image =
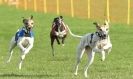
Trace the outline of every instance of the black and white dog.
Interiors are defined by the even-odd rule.
[[[64,46],[65,40],[67,36],[68,32],[67,31],[66,25],[63,20],[63,16],[59,16],[59,17],[54,18],[54,20],[52,24],[52,27],[50,33],[51,44],[52,52],[53,57],[55,55],[54,46],[54,41],[56,40],[59,45],[60,43],[60,39],[61,41],[62,46]]]
[[[87,77],[87,72],[88,68],[93,62],[95,54],[95,52],[100,52],[102,56],[102,61],[106,60],[105,59],[105,52],[109,53],[111,51],[112,47],[112,46],[108,32],[109,32],[109,25],[107,21],[104,21],[106,22],[102,25],[99,25],[99,24],[95,22],[94,25],[96,25],[96,27],[97,31],[94,33],[89,33],[85,35],[82,37],[77,49],[77,60],[76,62],[75,73],[73,74],[77,75],[78,70],[78,66],[83,55],[85,51],[86,51],[88,58],[87,64],[86,64],[84,72],[85,77]]]
[[[13,49],[17,46],[20,48],[21,52],[21,56],[19,65],[19,69],[21,69],[22,63],[25,58],[26,54],[30,51],[33,46],[34,41],[34,37],[33,34],[32,29],[34,25],[33,16],[29,17],[31,18],[23,18],[23,22],[24,26],[20,29],[17,31],[16,35],[15,35],[12,37],[9,49],[9,53],[10,53],[9,57],[7,61],[7,63],[9,63],[11,59],[13,53]]]

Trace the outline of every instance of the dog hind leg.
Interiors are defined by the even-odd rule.
[[[79,64],[83,55],[85,51],[85,48],[81,49],[82,48],[78,47],[77,52],[77,59],[75,67],[75,71],[74,75],[77,75],[78,69]]]
[[[52,53],[53,57],[55,52],[54,51],[54,47],[53,46],[55,38],[53,37],[51,37],[51,43]]]
[[[87,72],[88,69],[93,62],[94,61],[95,51],[94,53],[92,49],[91,52],[88,52],[88,61],[85,67],[84,74],[86,78],[88,77]]]
[[[11,60],[12,54],[13,54],[13,50],[16,46],[17,45],[15,39],[14,41],[14,37],[13,37],[10,44],[9,51],[9,56],[7,62],[8,64]]]
[[[20,60],[19,67],[20,71],[22,66],[23,60],[25,59],[25,55],[27,54],[22,54]]]

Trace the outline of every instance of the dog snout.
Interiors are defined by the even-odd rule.
[[[102,36],[106,37],[108,35],[105,34]]]
[[[105,40],[107,36],[107,34],[104,34],[102,36]]]

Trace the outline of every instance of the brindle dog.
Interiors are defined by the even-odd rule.
[[[60,40],[58,39],[61,39],[61,42],[64,47],[64,42],[68,32],[67,29],[67,28],[63,21],[63,17],[61,16],[54,18],[54,20],[52,24],[52,28],[50,34],[51,41],[52,53],[53,57],[55,54],[54,49],[53,44],[54,46],[54,41],[56,38],[57,43],[60,44]]]

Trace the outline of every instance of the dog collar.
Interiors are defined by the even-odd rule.
[[[101,39],[102,37],[102,35],[98,32],[96,32],[96,35],[100,37]]]
[[[93,36],[94,34],[92,32],[91,37],[90,43],[92,43]]]
[[[105,39],[107,38],[98,32],[96,32],[96,34],[99,38],[100,36],[100,39]],[[107,34],[107,36],[108,36],[108,35]]]
[[[96,34],[100,39],[104,39],[102,35],[103,34],[101,34],[98,32],[96,32]]]

